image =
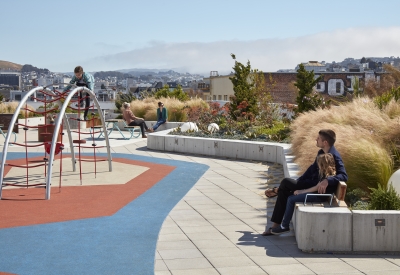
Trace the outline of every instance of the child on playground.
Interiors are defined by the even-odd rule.
[[[271,233],[274,235],[278,235],[287,232],[289,227],[289,224],[292,218],[296,202],[304,202],[306,195],[310,193],[317,193],[318,189],[317,185],[307,189],[299,190],[294,191],[293,195],[289,197],[287,201],[285,213],[280,227],[271,229]],[[335,160],[332,154],[328,153],[324,153],[317,156],[317,163],[319,171],[319,183],[325,179],[330,176],[336,176],[336,171]],[[306,198],[310,202],[320,202],[327,198],[326,197],[310,196]]]

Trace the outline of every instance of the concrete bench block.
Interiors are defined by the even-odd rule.
[[[400,251],[400,211],[388,210],[353,210],[353,251],[385,251],[389,252],[396,251]]]
[[[306,207],[301,204],[296,204],[295,227],[295,234],[298,246],[299,249],[310,252],[315,251],[341,251],[343,252],[352,250],[352,214],[349,209],[342,207],[313,207],[310,202]]]

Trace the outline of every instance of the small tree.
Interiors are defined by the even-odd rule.
[[[155,94],[156,95],[154,95],[156,99],[162,98],[162,97],[166,98],[169,97],[169,93],[170,93],[169,87],[168,85],[164,85],[163,88],[159,89]]]
[[[165,97],[164,98],[170,97],[171,98],[175,98],[181,101],[186,101],[190,98],[188,94],[184,92],[181,86],[179,85],[172,91],[171,92],[168,85],[164,85],[164,87],[156,92],[155,94],[155,98],[157,99]]]
[[[231,53],[231,57],[235,60],[234,72],[234,76],[229,77],[233,85],[234,95],[230,99],[230,112],[232,117],[236,119],[244,114],[250,117],[253,115],[253,117],[258,115],[259,111],[254,86],[255,88],[254,80],[250,77],[254,72],[251,68],[250,61],[245,65],[237,61],[235,55]],[[238,106],[240,105],[243,106],[243,102],[246,102],[246,108],[239,110]]]
[[[267,87],[265,77],[263,72],[256,69],[252,73],[251,78],[254,84],[254,93],[258,103],[259,110],[259,114],[258,121],[265,125],[270,125],[273,121],[275,119],[275,115],[277,110],[273,103],[273,99],[270,92],[270,88],[275,86],[275,82],[270,74],[269,77],[269,83],[272,85],[269,87]]]
[[[360,82],[359,78],[355,77],[352,79],[353,95],[359,97],[362,95],[362,89],[360,87]]]
[[[181,86],[179,85],[170,93],[170,97],[175,98],[176,98],[181,101],[186,101],[190,99],[189,95],[185,92],[183,90]]]
[[[136,98],[131,91],[125,94],[121,92],[119,92],[115,100],[115,105],[118,111],[119,110],[120,110],[124,102],[130,103],[135,100],[136,100]]]
[[[318,93],[313,91],[313,89],[316,85],[322,78],[322,75],[318,77],[315,77],[314,71],[307,71],[303,64],[299,64],[299,69],[297,70],[296,83],[294,84],[298,89],[298,95],[296,99],[297,106],[297,112],[300,113],[309,111],[314,110],[319,107],[324,107],[326,101]]]

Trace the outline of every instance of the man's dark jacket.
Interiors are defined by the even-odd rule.
[[[342,159],[339,153],[333,145],[329,151],[333,156],[335,160],[336,168],[336,175],[328,177],[328,186],[325,193],[334,193],[340,180],[346,182],[348,178]],[[306,171],[302,176],[298,178],[297,182],[298,186],[298,189],[306,189],[314,186],[318,184],[320,180],[319,177],[319,169],[317,163],[317,157],[314,162]],[[318,151],[317,156],[325,153],[322,149]]]

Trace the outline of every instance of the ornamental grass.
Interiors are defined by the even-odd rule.
[[[359,188],[369,191],[368,187],[375,188],[380,184],[386,187],[388,180],[393,172],[393,170],[399,167],[393,167],[392,153],[391,150],[393,144],[397,142],[400,135],[400,103],[392,101],[381,111],[369,98],[363,97],[339,106],[328,109],[319,109],[299,115],[293,122],[291,126],[291,131],[292,150],[300,167],[303,172],[315,159],[317,149],[315,140],[320,129],[331,129],[335,131],[336,135],[336,141],[335,146],[342,156],[349,178],[347,183],[350,189]]]
[[[4,103],[0,103],[0,114],[11,114],[15,113],[17,108],[19,104],[19,102],[10,102]],[[21,109],[19,114],[20,114],[19,118],[25,118],[26,114],[27,116],[28,117],[32,117],[34,116],[34,112],[28,111],[30,110],[34,110],[36,109],[29,105],[25,105],[23,106],[25,109],[25,106],[28,110],[23,110]]]
[[[185,102],[179,100],[174,98],[165,98],[155,99],[154,97],[150,97],[143,100],[136,100],[131,102],[131,109],[135,116],[139,117],[143,117],[147,121],[157,121],[157,114],[158,102],[163,102],[165,107],[168,112],[168,121],[173,122],[187,122],[187,113],[188,107],[209,108],[208,104],[203,100],[199,98],[194,98]]]

